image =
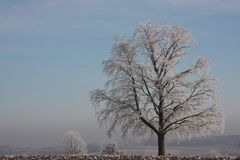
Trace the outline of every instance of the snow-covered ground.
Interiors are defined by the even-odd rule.
[[[78,155],[34,155],[10,155],[6,156],[0,156],[0,160],[239,160],[240,158],[240,157],[228,156],[182,156],[161,156],[133,155],[86,155],[84,156]]]
[[[166,149],[167,154],[176,155],[240,155],[240,149],[239,147],[223,146],[168,146]],[[124,152],[123,153],[132,155],[133,154],[141,154],[150,155],[157,154],[157,147],[155,146],[129,146],[125,148],[120,149]]]

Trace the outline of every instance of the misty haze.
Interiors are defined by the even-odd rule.
[[[13,155],[17,156],[26,155],[36,155],[63,156],[74,155],[79,156],[90,155],[84,159],[92,159],[91,155],[95,155],[99,158],[103,155],[113,155],[120,159],[133,159],[127,155],[133,155],[134,160],[136,155],[146,155],[145,159],[155,159],[150,156],[167,156],[170,160],[174,156],[240,156],[240,150],[239,85],[240,51],[239,41],[240,33],[240,1],[236,0],[231,1],[221,0],[206,1],[176,0],[165,1],[145,0],[141,1],[81,0],[29,0],[13,1],[1,0],[0,5],[0,133],[0,159]],[[32,157],[18,157],[25,159]]]

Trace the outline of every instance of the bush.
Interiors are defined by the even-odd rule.
[[[120,150],[117,144],[108,144],[108,146],[107,144],[102,152],[104,154],[120,154]]]

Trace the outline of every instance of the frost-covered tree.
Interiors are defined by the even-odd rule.
[[[120,150],[117,144],[107,144],[102,152],[104,154],[113,154],[111,155],[116,154],[120,154]]]
[[[96,112],[100,124],[106,124],[108,128],[108,132],[109,136],[116,126],[120,126],[123,138],[129,133],[133,133],[139,135],[143,135],[149,132],[155,134],[158,138],[158,155],[165,155],[165,138],[174,139],[172,138],[183,139],[219,133],[223,131],[223,116],[216,106],[216,81],[208,72],[208,60],[201,58],[194,58],[192,64],[188,65],[191,62],[183,63],[186,56],[190,54],[190,49],[193,43],[193,39],[191,34],[185,27],[179,26],[158,26],[151,23],[145,23],[137,27],[132,38],[117,38],[112,50],[112,56],[107,60],[103,62],[105,72],[109,78],[104,89],[98,89],[90,92],[91,100],[96,107]]]
[[[85,142],[81,136],[80,135],[79,131],[69,131],[64,139],[64,145],[67,153],[70,154],[78,154],[87,152],[87,146]]]

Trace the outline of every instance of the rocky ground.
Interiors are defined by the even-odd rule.
[[[153,156],[135,155],[3,155],[1,156],[0,154],[0,160],[240,160],[240,156]]]

